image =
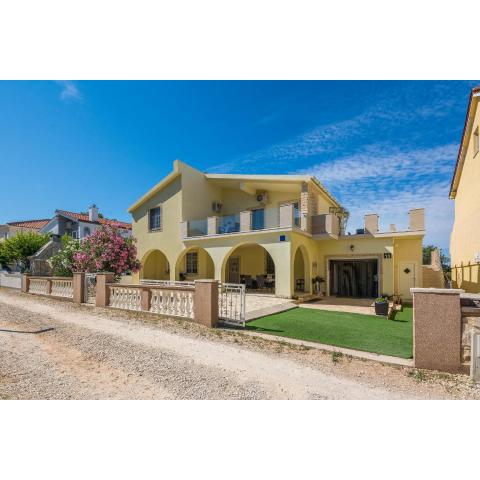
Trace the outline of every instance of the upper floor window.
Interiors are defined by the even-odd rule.
[[[188,252],[186,255],[186,273],[189,274],[197,274],[198,272],[198,253],[196,252]]]
[[[473,154],[474,156],[478,153],[479,149],[479,128],[477,127],[473,134]]]
[[[264,229],[265,221],[265,213],[264,209],[254,209],[256,210],[252,210],[252,230],[257,230]]]
[[[161,229],[161,207],[156,207],[149,210],[149,230],[152,231]]]

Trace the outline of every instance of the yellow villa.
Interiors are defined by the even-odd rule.
[[[480,214],[479,210],[480,202],[480,166],[479,143],[480,113],[478,106],[480,94],[480,87],[475,87],[471,92],[461,141],[450,191],[450,199],[455,200],[455,217],[453,229],[451,235],[450,248],[452,271],[452,282],[455,287],[461,288],[470,293],[480,293]]]
[[[425,234],[423,209],[409,210],[409,230],[397,232],[393,224],[388,232],[380,232],[378,214],[365,214],[365,226],[352,235],[345,234],[346,211],[315,177],[302,175],[240,175],[203,173],[176,159],[173,165],[173,171],[130,207],[129,211],[133,218],[133,234],[138,240],[138,254],[143,266],[135,280],[189,280],[213,278],[222,282],[246,284],[247,290],[264,292],[287,298],[318,293],[333,295],[371,298],[383,294],[398,294],[409,300],[411,287],[422,286],[422,240]]]

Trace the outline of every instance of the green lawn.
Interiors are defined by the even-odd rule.
[[[303,308],[297,308],[284,312],[260,318],[247,323],[246,329],[292,338],[317,342],[342,347],[405,358],[412,358],[413,354],[412,333],[412,307],[406,305],[402,312],[397,312],[395,320],[389,320],[384,317],[350,313],[326,311]]]

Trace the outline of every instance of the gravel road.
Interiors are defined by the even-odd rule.
[[[190,322],[147,315],[77,305],[47,298],[35,297],[0,288],[0,398],[5,399],[363,399],[480,398],[480,392],[466,376],[438,375],[344,357],[333,356],[329,353],[248,336],[235,331],[208,329]]]

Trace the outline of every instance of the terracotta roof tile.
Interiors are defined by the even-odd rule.
[[[43,228],[50,220],[51,219],[39,219],[35,220],[30,220],[22,221],[10,222],[6,223],[10,226],[21,227],[25,228],[38,229],[39,229]]]
[[[93,221],[93,222],[89,220],[88,214],[84,214],[73,212],[62,210],[56,210],[60,214],[64,214],[87,223],[96,223],[111,225],[116,225],[121,228],[127,229],[131,229],[131,224],[129,223],[119,221],[110,219],[103,218],[99,218],[98,222]]]

